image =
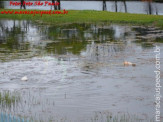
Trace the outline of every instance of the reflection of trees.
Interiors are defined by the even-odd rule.
[[[83,31],[84,31],[82,26],[80,26],[77,24],[72,24],[70,25],[57,27],[53,26],[55,27],[49,27],[48,29],[48,33],[49,39],[55,40],[54,41],[54,42],[54,43],[47,44],[46,49],[49,51],[47,52],[52,52],[56,54],[67,54],[65,53],[70,52],[74,54],[80,54],[81,50],[83,50],[86,46],[87,43],[85,38],[84,35]],[[87,28],[84,23],[83,26],[85,26]],[[55,42],[56,40],[58,41],[56,42]]]
[[[33,44],[26,41],[29,40],[29,36],[25,36],[29,34],[29,30],[33,28],[31,28],[29,29],[29,22],[27,21],[17,21],[15,20],[9,21],[10,20],[6,21],[2,20],[1,22],[0,20],[0,50],[2,57],[1,55],[0,60],[10,60],[20,58],[27,58],[32,57],[38,53],[39,52],[35,52],[38,50],[37,47],[33,48],[33,45],[36,46]]]
[[[115,30],[111,27],[102,25],[102,26],[93,25],[85,24],[72,24],[70,25],[62,27],[63,26],[61,26],[57,28],[56,26],[54,27],[49,27],[47,33],[48,31],[48,37],[50,40],[54,40],[54,43],[47,44],[46,50],[47,49],[49,53],[50,51],[54,53],[60,54],[64,54],[68,52],[70,52],[74,54],[78,54],[82,51],[81,50],[85,49],[85,48],[88,43],[88,42],[93,41],[96,43],[104,43],[107,41],[115,41],[116,39],[115,34]]]
[[[95,42],[99,43],[100,41],[100,43],[108,41],[112,41],[115,40],[114,36],[115,32],[112,27],[108,26],[100,25],[102,26],[94,25],[93,25],[91,29],[91,33],[89,34],[92,34],[92,39],[96,41]]]
[[[21,32],[21,28],[20,27],[16,27],[15,24],[15,20],[13,20],[13,27],[9,28],[7,27],[6,29],[3,25],[3,23],[0,24],[0,28],[2,31],[1,35],[0,36],[1,39],[3,39],[3,42],[0,43],[6,43],[5,46],[6,47],[10,49],[13,49],[14,46],[15,48],[18,47],[19,42],[18,44],[19,37],[18,39],[17,33],[18,34],[22,33]]]
[[[94,47],[96,53],[96,57],[100,56],[97,52],[102,48],[100,45],[103,43],[112,42],[116,42],[114,41],[119,39],[115,35],[117,30],[116,30],[111,26],[102,25],[86,24],[73,24],[61,26],[37,26],[33,24],[27,22],[22,22],[18,26],[18,20],[17,22],[13,21],[13,24],[10,24],[10,27],[8,26],[5,27],[3,23],[0,23],[0,29],[1,33],[0,38],[1,43],[0,48],[10,49],[11,51],[17,49],[15,50],[21,51],[21,47],[22,48],[26,50],[33,50],[37,49],[38,52],[46,53],[62,54],[73,53],[71,54],[79,55],[82,51],[87,49],[89,44],[93,42],[100,46],[98,46]],[[36,29],[37,28],[34,33],[38,33],[33,35],[32,31],[32,35],[29,35],[29,31],[33,29],[33,25]],[[31,40],[31,36],[34,38],[34,42],[29,42],[27,45],[26,40]],[[26,33],[28,36],[25,36]],[[119,49],[114,49],[117,50]]]
[[[98,43],[91,43],[93,44],[89,44],[87,47],[87,50],[86,50],[88,58],[93,61],[98,61],[96,62],[100,61],[104,61],[105,60],[106,62],[113,56],[118,52],[123,52],[121,51],[125,50],[125,44],[112,44],[108,45],[105,43],[96,44]]]
[[[29,44],[28,44],[24,42],[25,30],[26,30],[24,27],[24,31],[22,28],[22,24],[28,24],[26,22],[18,23],[14,20],[12,21],[7,22],[9,23],[5,23],[5,21],[0,21],[0,33],[1,31],[0,38],[0,46],[1,54],[2,52],[5,56],[6,55],[5,58],[6,60],[8,57],[12,58],[16,58],[16,56],[19,56],[19,52],[24,51],[29,49]],[[17,53],[17,55],[13,55],[13,53]],[[20,25],[20,26],[18,25],[19,23]],[[23,26],[25,27],[27,25]],[[7,56],[6,54],[7,53]]]
[[[79,54],[81,53],[81,49],[82,51],[86,46],[87,43],[84,41],[79,41],[81,42],[69,40],[63,40],[57,43],[49,43],[46,45],[46,49],[49,53],[60,54],[67,54],[69,52],[73,54]]]
[[[163,32],[158,29],[147,28],[136,27],[132,29],[136,32],[136,41],[133,42],[140,44],[138,45],[140,45],[144,48],[153,48],[154,46],[154,42],[156,42],[163,43],[163,40],[162,36],[159,35],[163,35],[162,33]]]

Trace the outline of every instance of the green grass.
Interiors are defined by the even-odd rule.
[[[59,24],[76,23],[83,23],[101,22],[122,23],[126,23],[134,25],[149,25],[158,26],[162,28],[163,28],[163,16],[159,15],[151,15],[137,14],[121,13],[117,13],[105,11],[84,10],[83,10],[70,10],[69,9],[68,14],[56,15],[45,15],[45,13],[42,17],[39,15],[34,15],[36,16],[24,14],[18,15],[19,14],[0,14],[0,15],[0,19],[6,19],[25,20],[30,20],[47,23],[51,24],[51,23],[55,24]],[[0,13],[1,13],[2,9],[1,8]],[[7,9],[4,10],[8,11]],[[19,11],[21,10],[16,10]]]

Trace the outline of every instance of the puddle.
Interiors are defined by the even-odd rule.
[[[155,90],[154,83],[154,64],[155,59],[153,51],[156,44],[160,46],[161,50],[163,49],[162,37],[163,31],[157,28],[119,25],[109,25],[105,23],[100,25],[92,24],[73,24],[61,26],[39,25],[29,21],[22,21],[0,20],[0,90],[3,95],[6,90],[11,94],[16,92],[20,99],[13,103],[12,107],[4,107],[4,104],[0,104],[1,113],[7,113],[19,117],[28,118],[39,121],[64,121],[68,122],[89,121],[103,122],[108,120],[110,116],[116,119],[124,119],[124,115],[126,115],[126,120],[130,121],[129,115],[134,121],[148,121],[154,119],[154,99],[153,95]],[[136,67],[124,67],[123,63],[125,60],[130,61],[136,64]],[[23,76],[27,76],[28,80],[26,81],[20,81]]]

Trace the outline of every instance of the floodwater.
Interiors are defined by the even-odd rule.
[[[104,2],[102,1],[61,1],[61,9],[72,10],[99,10],[99,11],[103,10],[103,6]],[[126,3],[126,9],[128,13],[135,13],[148,14],[149,12],[149,7],[147,2],[135,1],[128,1],[124,4],[124,2],[122,1],[118,1],[117,4],[117,11],[120,12],[125,12],[125,5]],[[156,14],[163,15],[163,3],[157,3],[153,2],[151,5],[152,10],[152,14]],[[20,9],[20,6],[10,6],[10,1],[0,1],[0,8],[13,9]],[[53,7],[43,4],[43,6],[33,6],[35,5],[30,6],[26,6],[27,9],[38,9],[45,10],[49,10]],[[115,12],[115,2],[113,1],[106,1],[106,10],[109,11]],[[36,1],[29,1],[33,3]],[[18,2],[20,1],[16,1],[14,2]],[[45,2],[43,1],[42,1],[43,3]]]
[[[11,100],[10,102],[0,102],[0,112],[10,114],[13,116],[26,118],[35,121],[42,121],[46,122],[50,121],[67,122],[104,122],[109,121],[109,119],[117,117],[119,119],[124,115],[129,117],[126,121],[133,121],[137,122],[141,120],[145,122],[153,121],[155,113],[155,100],[154,96],[155,92],[155,76],[154,72],[155,68],[155,57],[154,48],[157,44],[163,51],[163,31],[158,28],[151,27],[133,26],[113,24],[104,23],[98,24],[72,24],[60,26],[38,24],[30,21],[4,20],[0,20],[0,90],[2,94],[9,91],[9,95],[14,96],[15,101]],[[124,61],[129,61],[135,63],[135,67],[122,65]],[[25,82],[20,79],[25,76],[29,79]],[[163,58],[162,52],[160,57]],[[163,61],[161,58],[161,64]],[[163,77],[161,74],[161,80]],[[161,105],[163,102],[161,99]]]

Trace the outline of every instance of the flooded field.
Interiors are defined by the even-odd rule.
[[[12,116],[7,118],[20,118],[24,121],[63,122],[117,122],[118,120],[124,122],[153,122],[155,115],[155,100],[154,96],[155,92],[155,76],[154,72],[155,68],[155,61],[154,46],[158,44],[163,51],[163,31],[158,28],[150,27],[136,26],[120,25],[104,23],[98,24],[72,24],[60,26],[38,24],[28,21],[0,20],[0,115],[0,121],[2,121],[8,116]],[[135,63],[137,66],[124,66],[123,61],[129,61]],[[27,81],[20,80],[25,76],[27,77]],[[163,58],[162,52],[160,57]],[[161,64],[163,61],[161,58]],[[161,74],[161,80],[163,77]],[[161,105],[163,102],[161,99]]]

